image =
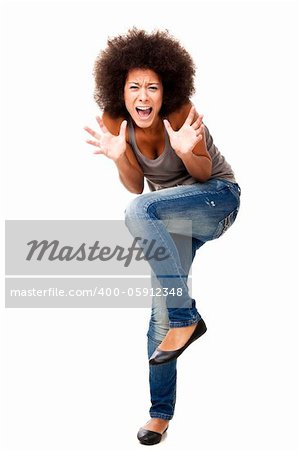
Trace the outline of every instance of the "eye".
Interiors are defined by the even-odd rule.
[[[155,91],[158,89],[156,86],[150,86],[149,89]]]
[[[137,86],[130,86],[129,88],[130,90],[134,90],[138,88]]]

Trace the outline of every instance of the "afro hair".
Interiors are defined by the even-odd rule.
[[[139,30],[134,27],[125,34],[108,39],[107,46],[98,56],[95,62],[93,74],[95,79],[95,85],[94,98],[100,108],[115,118],[128,116],[124,101],[124,86],[129,71],[136,68],[143,69],[150,69],[159,75],[163,86],[163,101],[160,114],[166,116],[180,108],[183,104],[188,103],[195,91],[194,87],[195,65],[190,55],[172,35],[167,30],[148,33],[143,30]]]

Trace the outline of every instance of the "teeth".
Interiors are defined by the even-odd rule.
[[[151,107],[139,106],[141,107],[137,107],[137,109],[143,110],[146,111],[144,110],[149,110],[150,108]]]

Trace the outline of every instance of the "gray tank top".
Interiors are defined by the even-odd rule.
[[[164,150],[160,156],[155,159],[150,159],[143,155],[139,149],[136,143],[134,127],[131,117],[128,122],[128,128],[130,144],[135,155],[143,171],[149,187],[151,191],[159,190],[164,188],[197,183],[198,181],[190,175],[182,161],[176,154],[170,144],[168,133],[165,128],[165,145]],[[205,124],[205,132],[207,148],[212,160],[212,174],[210,178],[219,178],[228,180],[232,182],[236,183],[233,170],[214,144],[209,131]]]

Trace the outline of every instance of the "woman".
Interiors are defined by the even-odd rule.
[[[195,300],[190,297],[187,282],[188,274],[197,249],[208,241],[220,237],[234,222],[240,206],[240,188],[236,181],[231,167],[215,146],[208,129],[203,123],[203,116],[198,114],[190,100],[194,90],[195,66],[190,56],[180,43],[167,32],[158,31],[150,34],[134,28],[125,35],[110,38],[106,49],[101,52],[95,63],[94,72],[96,84],[95,99],[104,112],[102,117],[97,117],[99,131],[84,128],[94,138],[86,142],[97,147],[95,153],[107,156],[116,164],[121,182],[132,193],[141,194],[130,202],[125,213],[126,224],[132,236],[145,238],[148,243],[155,240],[156,245],[167,249],[169,257],[161,261],[153,259],[149,261],[152,271],[152,286],[164,288],[164,298],[153,294],[151,314],[147,336],[148,340],[149,374],[151,400],[150,419],[139,431],[137,437],[142,444],[155,444],[159,442],[174,414],[176,395],[176,361],[185,349],[206,331],[205,322],[197,310]],[[151,192],[143,194],[145,177]],[[147,245],[142,247],[145,252]]]

